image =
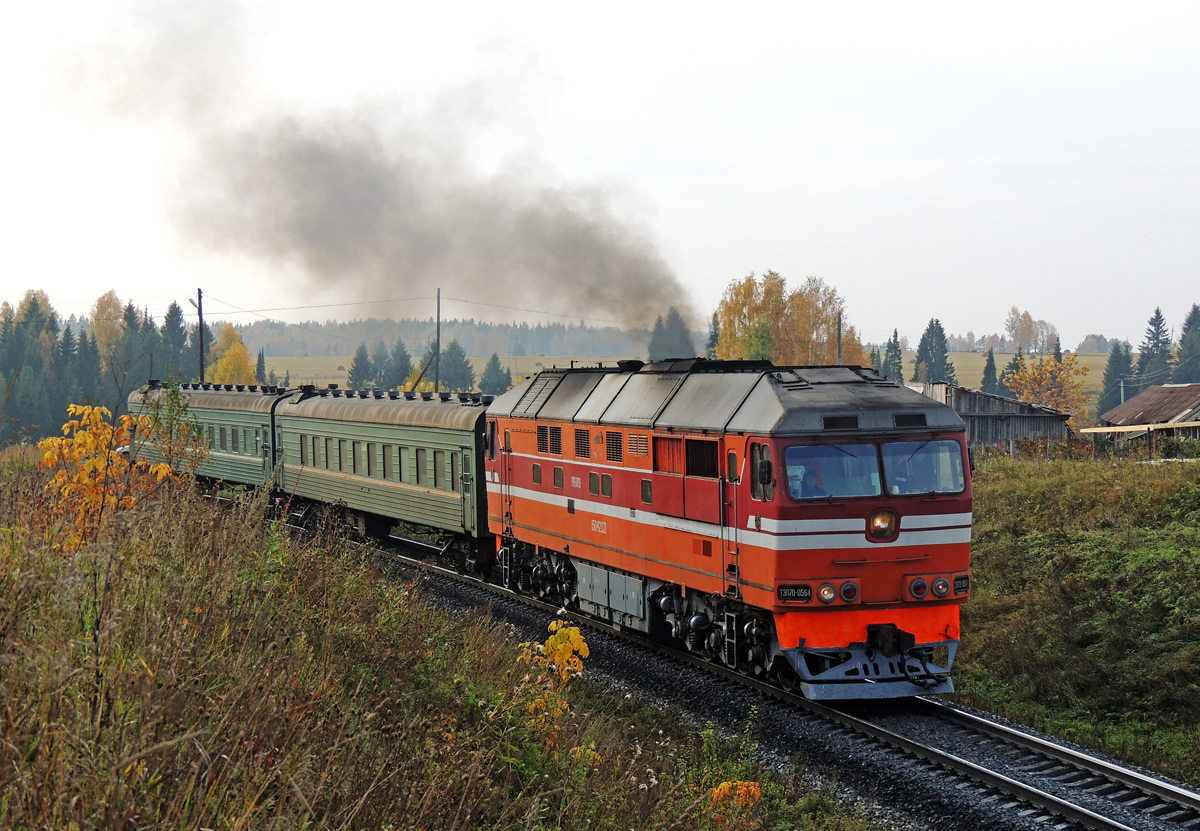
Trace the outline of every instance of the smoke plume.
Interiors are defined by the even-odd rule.
[[[321,287],[335,286],[350,300],[432,295],[437,286],[448,296],[560,313],[577,318],[616,320],[629,327],[646,328],[672,304],[693,320],[686,293],[645,230],[619,214],[619,201],[607,187],[563,181],[546,166],[528,160],[486,173],[472,143],[506,97],[488,77],[445,95],[438,106],[422,109],[401,101],[359,103],[324,112],[302,111],[256,101],[246,66],[238,7],[225,4],[165,4],[151,7],[138,19],[135,35],[90,56],[89,77],[100,84],[110,111],[165,123],[184,136],[177,187],[170,195],[173,223],[183,240],[218,252],[248,255]]]

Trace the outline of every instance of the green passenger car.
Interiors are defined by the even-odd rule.
[[[283,460],[278,487],[284,496],[345,506],[348,516],[363,523],[362,532],[383,533],[394,524],[407,523],[475,539],[486,532],[486,501],[478,496],[486,408],[476,400],[404,397],[394,392],[357,394],[306,388],[283,401],[275,411],[276,431]]]
[[[209,479],[256,487],[270,483],[276,461],[272,439],[272,410],[290,394],[274,387],[209,384],[183,384],[180,389],[181,396],[187,407],[189,416],[198,422],[208,455],[196,474]],[[130,395],[128,402],[130,413],[150,414],[156,404],[165,404],[167,393],[165,385],[152,380],[148,385]]]

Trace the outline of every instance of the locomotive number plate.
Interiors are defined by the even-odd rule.
[[[780,602],[795,602],[808,603],[812,601],[813,597],[813,590],[811,584],[791,584],[777,586],[777,596]]]

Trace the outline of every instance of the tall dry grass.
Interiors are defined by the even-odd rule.
[[[0,828],[738,828],[771,827],[853,829],[866,827],[822,797],[774,777],[754,765],[752,739],[728,745],[711,730],[696,732],[659,713],[597,693],[551,670],[582,654],[575,636],[521,649],[482,614],[452,618],[425,602],[413,586],[388,577],[333,532],[319,540],[296,540],[269,521],[266,498],[250,496],[236,510],[217,510],[182,484],[164,483],[151,498],[110,514],[77,550],[67,551],[57,497],[30,452],[9,451],[0,461]]]

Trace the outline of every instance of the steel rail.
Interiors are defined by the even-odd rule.
[[[808,700],[775,686],[686,652],[681,652],[643,638],[633,636],[613,624],[587,617],[458,572],[453,569],[387,550],[385,555],[404,564],[574,621],[598,630],[603,630],[644,648],[649,647],[673,659],[692,665],[769,696],[789,705],[799,707],[828,720],[997,791],[1035,808],[1095,831],[1138,831],[1132,827],[1047,792],[934,747],[926,745],[823,704]],[[390,541],[413,546],[433,554],[437,548],[419,540],[391,537]]]

